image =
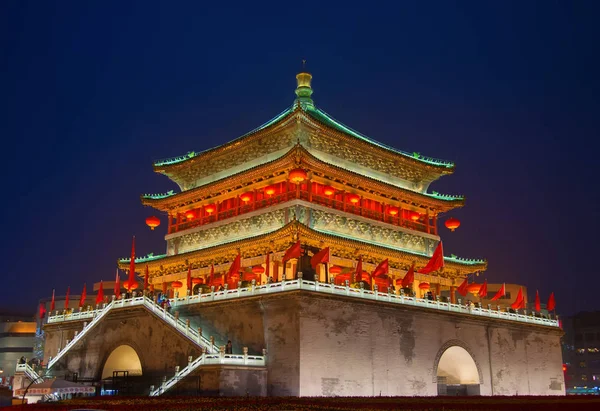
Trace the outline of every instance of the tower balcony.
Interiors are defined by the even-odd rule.
[[[335,210],[360,216],[369,219],[428,234],[437,235],[437,217],[411,210],[368,198],[358,194],[343,190],[337,190],[332,187],[309,181],[304,183],[298,184],[283,182],[247,192],[227,199],[178,214],[169,218],[168,234],[172,234],[208,224],[228,219],[295,200],[302,200]]]

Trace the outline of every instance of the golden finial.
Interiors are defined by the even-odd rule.
[[[311,86],[312,75],[306,71],[306,61],[304,58],[302,61],[302,71],[296,75],[297,83],[297,88],[295,92],[298,98],[295,100],[301,104],[305,104],[312,105],[312,101],[311,96],[313,92]]]

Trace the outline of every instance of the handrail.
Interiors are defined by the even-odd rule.
[[[150,391],[150,396],[157,396],[161,395],[171,388],[188,375],[199,367],[203,365],[222,364],[227,365],[266,366],[266,356],[251,355],[243,354],[244,355],[224,354],[220,353],[218,354],[203,354],[190,363],[184,368],[176,373],[172,378],[166,381],[156,389]]]
[[[111,302],[94,317],[92,321],[88,324],[84,326],[83,330],[76,335],[62,350],[60,349],[56,356],[48,362],[47,370],[49,370],[66,352],[78,342],[110,311],[114,304],[114,302]]]
[[[34,369],[27,364],[26,363],[24,364],[17,364],[16,367],[15,372],[22,372],[32,381],[34,381],[40,378],[40,377]]]
[[[62,349],[48,363],[47,369],[50,369],[64,354],[87,334],[89,330],[95,326],[107,313],[113,309],[126,308],[134,306],[141,306],[145,308],[158,318],[174,328],[193,343],[202,349],[210,353],[214,353],[218,351],[217,347],[210,341],[200,334],[181,319],[177,319],[171,314],[146,296],[141,296],[128,299],[115,300],[108,304],[105,308],[84,312],[69,314],[56,315],[48,318],[48,323],[55,323],[63,321],[83,320],[89,318],[94,319],[80,332]]]
[[[173,307],[197,304],[199,303],[234,299],[297,290],[303,290],[349,297],[407,305],[477,316],[555,327],[559,327],[558,319],[541,318],[484,308],[473,308],[462,305],[417,298],[400,294],[384,293],[319,282],[310,281],[302,279],[296,279],[255,286],[207,293],[191,296],[175,298],[170,300]],[[73,320],[79,318],[61,318],[61,316],[49,317],[49,323]]]

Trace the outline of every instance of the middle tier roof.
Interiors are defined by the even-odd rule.
[[[442,195],[437,193],[422,193],[397,186],[325,161],[314,155],[301,145],[297,144],[279,157],[267,162],[261,163],[253,167],[208,183],[196,188],[176,193],[170,192],[166,194],[146,194],[141,197],[143,204],[168,213],[174,215],[199,206],[235,196],[259,185],[269,185],[284,178],[290,170],[300,167],[306,169],[314,179],[326,184],[331,184],[355,193],[371,197],[375,200],[380,201],[396,202],[401,206],[408,208],[418,208],[430,211],[433,215],[463,206],[465,200],[463,196]]]

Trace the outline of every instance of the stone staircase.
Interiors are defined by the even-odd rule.
[[[183,380],[195,370],[204,365],[213,365],[218,364],[229,365],[260,366],[264,367],[266,364],[266,350],[263,350],[263,356],[248,355],[245,347],[243,355],[225,354],[222,351],[218,354],[203,354],[193,361],[191,355],[188,359],[188,365],[180,371],[179,367],[175,367],[175,375],[168,380],[165,379],[161,385],[155,389],[153,385],[150,388],[150,396],[160,396],[175,386],[179,382]]]
[[[189,319],[183,319],[173,315],[161,307],[152,300],[144,296],[127,299],[113,301],[101,309],[93,311],[93,315],[84,317],[80,315],[77,319],[92,318],[91,322],[84,323],[84,327],[64,348],[59,351],[57,355],[48,362],[47,370],[50,370],[52,366],[58,362],[68,351],[80,341],[111,311],[132,307],[139,306],[143,307],[156,317],[185,337],[204,352],[211,354],[218,353],[218,347],[215,345],[214,338],[208,339],[203,336],[199,331],[191,327]]]

